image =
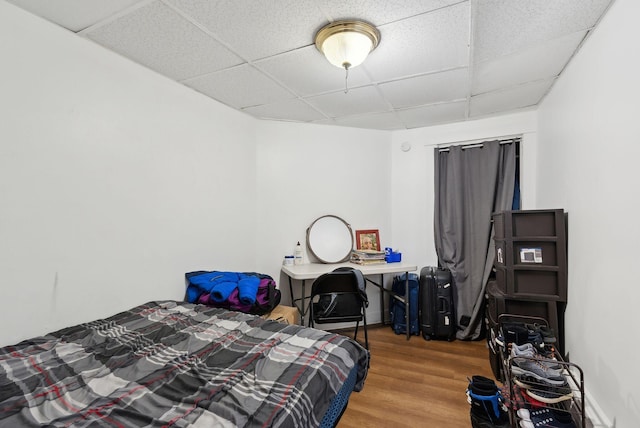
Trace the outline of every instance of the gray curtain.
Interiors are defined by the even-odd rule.
[[[435,148],[435,202],[434,225],[436,249],[440,265],[450,269],[455,281],[457,294],[455,304],[456,317],[459,327],[457,338],[461,340],[474,340],[480,338],[486,284],[493,265],[494,253],[493,231],[491,216],[493,212],[511,209],[515,185],[516,155],[515,143],[502,144],[498,141],[483,142],[481,147],[469,147],[453,146],[445,150]]]

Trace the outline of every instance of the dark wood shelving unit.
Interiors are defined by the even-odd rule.
[[[550,209],[548,210],[520,210],[496,212],[492,216],[494,226],[495,258],[494,262],[495,280],[490,281],[487,287],[487,323],[489,328],[495,328],[499,316],[504,313],[541,317],[548,320],[558,339],[558,352],[564,353],[564,315],[567,299],[567,265],[566,216],[563,209]]]

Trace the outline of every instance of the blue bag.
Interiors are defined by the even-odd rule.
[[[409,296],[410,334],[415,335],[419,335],[418,304],[419,280],[417,274],[409,273]],[[389,306],[391,325],[396,334],[406,334],[405,304],[396,299],[391,294]],[[392,287],[393,294],[400,296],[404,296],[405,292],[405,282],[406,274],[394,276]]]

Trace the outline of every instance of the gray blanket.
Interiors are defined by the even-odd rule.
[[[317,427],[351,370],[357,370],[356,392],[362,388],[368,365],[368,352],[350,338],[318,330],[283,324],[246,314],[181,302],[163,301],[147,303],[105,319],[79,325],[0,349],[0,427],[53,426],[185,427],[190,426],[225,427]]]

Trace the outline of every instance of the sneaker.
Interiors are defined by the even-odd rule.
[[[508,428],[511,426],[507,417],[503,420],[498,422],[494,422],[475,414],[472,410],[470,413],[471,424],[472,428]]]
[[[547,343],[546,343],[542,349],[538,349],[538,353],[543,357],[549,359],[556,359],[555,356],[555,348],[553,344]]]
[[[504,323],[502,327],[502,334],[505,343],[515,343],[521,345],[527,343],[529,335],[529,331],[523,324],[519,323]]]
[[[530,420],[521,419],[519,424],[521,428],[577,428],[573,421],[570,414],[564,412],[551,409],[547,412],[542,412],[534,414],[536,412],[530,412]]]
[[[568,400],[573,397],[573,392],[566,379],[562,386],[552,386],[543,384],[527,376],[521,377],[515,376],[513,379],[514,386],[521,388],[525,394],[538,402],[542,403],[553,404]]]
[[[496,424],[493,426],[501,426],[506,420],[508,423],[508,416],[503,406],[503,399],[499,389],[493,380],[479,375],[471,377],[466,393],[471,405],[471,411],[472,425],[475,427],[492,426],[490,425],[482,425],[486,422]]]
[[[543,408],[534,410],[530,410],[525,408],[520,408],[516,413],[516,414],[520,420],[531,421],[532,416],[538,418],[539,418],[551,415],[551,409],[547,408]]]
[[[526,343],[521,345],[512,344],[510,354],[512,358],[519,357],[525,357],[534,358],[538,360],[542,364],[548,367],[553,370],[558,370],[558,371],[562,368],[561,365],[551,359],[547,359],[540,355],[534,346],[530,343]]]
[[[493,380],[483,376],[479,375],[474,375],[469,381],[468,389],[474,393],[480,395],[493,395],[500,390],[499,389],[496,384]]]
[[[556,343],[557,340],[555,336],[554,330],[550,327],[545,325],[533,324],[527,324],[524,326],[531,331],[538,332],[541,336],[545,344],[548,343]]]
[[[536,382],[530,382],[525,378],[521,378],[517,376],[514,376],[513,379],[514,384],[521,388],[521,389],[525,390],[529,388],[535,388],[538,383]]]
[[[537,409],[546,408],[549,406],[548,405],[544,403],[537,400],[526,393],[526,389],[521,389],[521,393],[524,401],[526,403],[524,407],[526,408],[533,409]]]
[[[568,400],[573,397],[573,392],[566,382],[563,386],[557,387],[551,387],[539,386],[535,388],[530,388],[526,390],[527,394],[537,400],[544,403],[553,404]]]
[[[504,348],[505,346],[505,342],[504,337],[500,334],[496,336],[494,336],[496,337],[492,340],[501,347]]]
[[[512,358],[512,368],[511,370],[513,375],[520,377],[520,380],[529,379],[548,385],[555,386],[562,386],[566,381],[560,371],[551,369],[535,359],[526,357],[519,357],[515,358]]]
[[[527,342],[531,344],[535,347],[535,349],[539,351],[543,351],[545,347],[545,343],[542,336],[539,332],[528,330],[528,335]]]

